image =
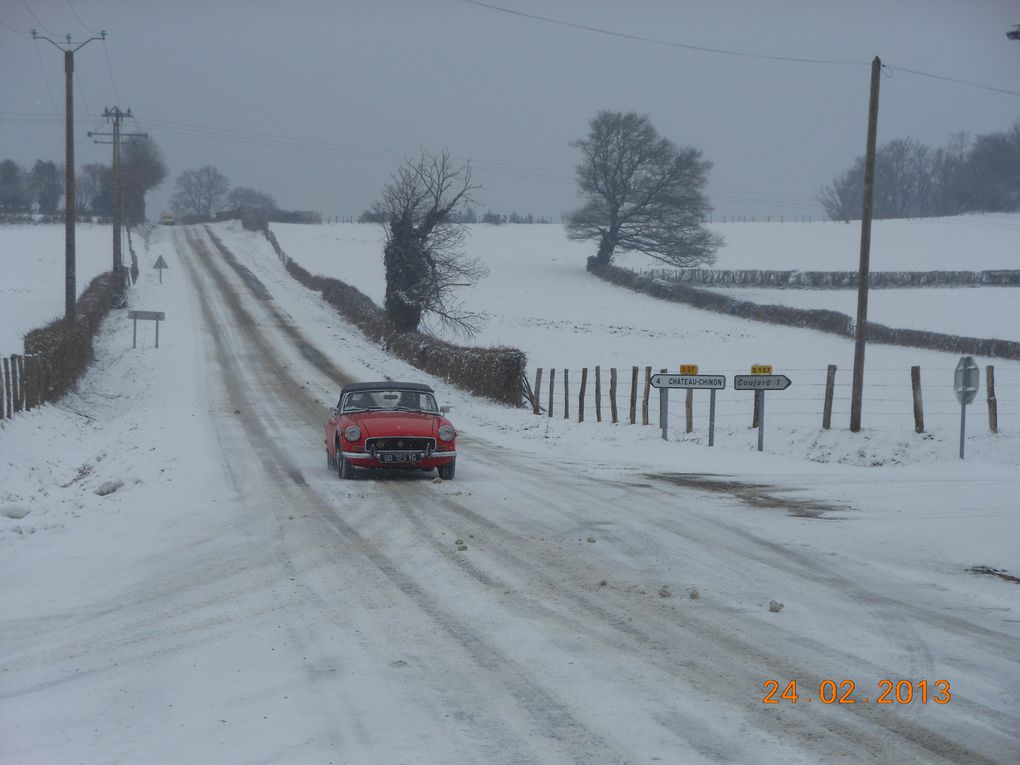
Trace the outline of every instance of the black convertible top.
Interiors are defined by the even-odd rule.
[[[390,381],[380,381],[376,382],[366,382],[354,383],[343,386],[340,392],[341,397],[347,393],[361,391],[392,390],[403,390],[430,393],[434,393],[434,390],[428,385],[417,383]]]

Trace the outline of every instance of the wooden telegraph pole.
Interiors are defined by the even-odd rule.
[[[870,267],[870,252],[876,148],[879,89],[881,66],[880,58],[876,56],[872,63],[869,113],[864,185],[859,274],[857,317],[855,329],[855,347],[852,388],[850,431],[859,432],[861,425],[862,396],[867,328],[867,307]]]
[[[70,34],[66,35],[64,43],[59,43],[47,37],[40,35],[33,28],[32,36],[34,40],[42,39],[48,41],[64,53],[65,71],[66,148],[65,211],[65,320],[74,320],[77,296],[76,287],[76,272],[75,229],[76,216],[73,120],[73,89],[74,53],[93,40],[101,39],[105,41],[106,32],[102,31],[99,37],[92,37],[80,43],[73,42]]]
[[[96,144],[113,144],[112,169],[113,255],[113,267],[115,288],[114,307],[124,307],[127,271],[124,266],[122,247],[123,205],[121,166],[121,139],[125,137],[147,137],[147,133],[123,133],[121,125],[124,119],[134,117],[129,107],[126,113],[115,106],[104,110],[103,116],[112,123],[112,133],[89,132],[88,136],[111,136],[111,141],[95,141]]]

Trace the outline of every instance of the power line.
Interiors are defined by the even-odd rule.
[[[900,71],[922,77],[939,80],[984,90],[1011,95],[1020,96],[1020,92],[971,82],[945,76],[928,73],[904,67],[884,65],[884,68],[893,71]]]
[[[48,80],[48,77],[39,49],[38,41],[34,41],[34,46],[39,64],[42,71],[43,76],[47,91],[48,91],[55,115],[59,118],[60,111]]]
[[[28,34],[28,30],[18,30],[1,20],[0,21],[0,26],[5,28],[12,32],[19,34]]]
[[[28,4],[26,0],[21,0],[22,4],[40,27],[49,34],[53,36],[57,36],[52,31],[47,28],[39,18],[32,10]]]
[[[89,28],[83,21],[71,2],[71,0],[66,0],[69,7],[81,26],[91,35],[96,35],[97,33]]]
[[[737,57],[795,63],[849,66],[868,66],[871,62],[865,62],[760,54],[681,43],[635,35],[551,18],[506,8],[476,0],[464,0],[467,4],[503,13],[546,23],[629,40],[662,46]],[[1020,96],[1020,92],[981,84],[898,66],[883,65],[886,70],[897,70],[924,77],[989,91],[1011,95]]]
[[[681,43],[614,31],[550,18],[473,0],[464,0],[466,3],[491,10],[565,27],[641,42],[663,46],[738,57],[796,63],[804,63],[846,66],[869,66],[871,62],[807,58],[801,57],[760,54]]]
[[[115,82],[112,67],[108,53],[108,47],[105,38],[103,40],[103,48],[106,60],[108,70],[116,102],[120,104],[120,101]]]

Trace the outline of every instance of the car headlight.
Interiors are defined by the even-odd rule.
[[[347,441],[357,441],[361,439],[362,434],[360,428],[353,425],[346,428],[344,432],[344,436]]]
[[[438,433],[440,440],[444,442],[452,441],[456,437],[456,432],[454,428],[448,425],[444,425],[439,428]]]

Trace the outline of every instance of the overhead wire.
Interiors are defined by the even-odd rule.
[[[43,76],[47,91],[49,95],[54,112],[58,117],[61,113],[48,80],[48,76],[46,73],[46,69],[40,53],[38,41],[33,41],[36,54]]]
[[[29,5],[26,0],[21,0],[22,4],[28,12],[40,27],[48,34],[52,36],[57,36],[52,31],[48,29],[34,12]]]
[[[20,30],[13,27],[0,19],[0,25],[10,31],[17,34],[29,34],[29,30]]]
[[[761,54],[682,43],[615,31],[546,17],[474,0],[464,0],[466,3],[491,10],[552,24],[629,40],[670,47],[730,56],[795,63],[804,63],[845,66],[869,66],[869,62]]]
[[[114,77],[113,70],[108,52],[108,46],[105,36],[102,41],[103,43],[103,48],[111,83],[115,99],[115,102],[119,107],[120,101]]]
[[[872,62],[866,62],[763,54],[682,43],[615,31],[598,27],[570,22],[511,9],[477,0],[462,0],[468,4],[506,14],[522,17],[541,22],[643,43],[728,56],[803,64],[851,66],[870,66]],[[1020,96],[1020,92],[926,72],[883,62],[883,69],[891,71],[901,71],[917,76],[940,80],[969,87],[1016,96]]]
[[[95,35],[99,34],[89,28],[83,21],[71,2],[71,0],[67,0],[67,4],[78,21],[81,26],[91,35]]]

